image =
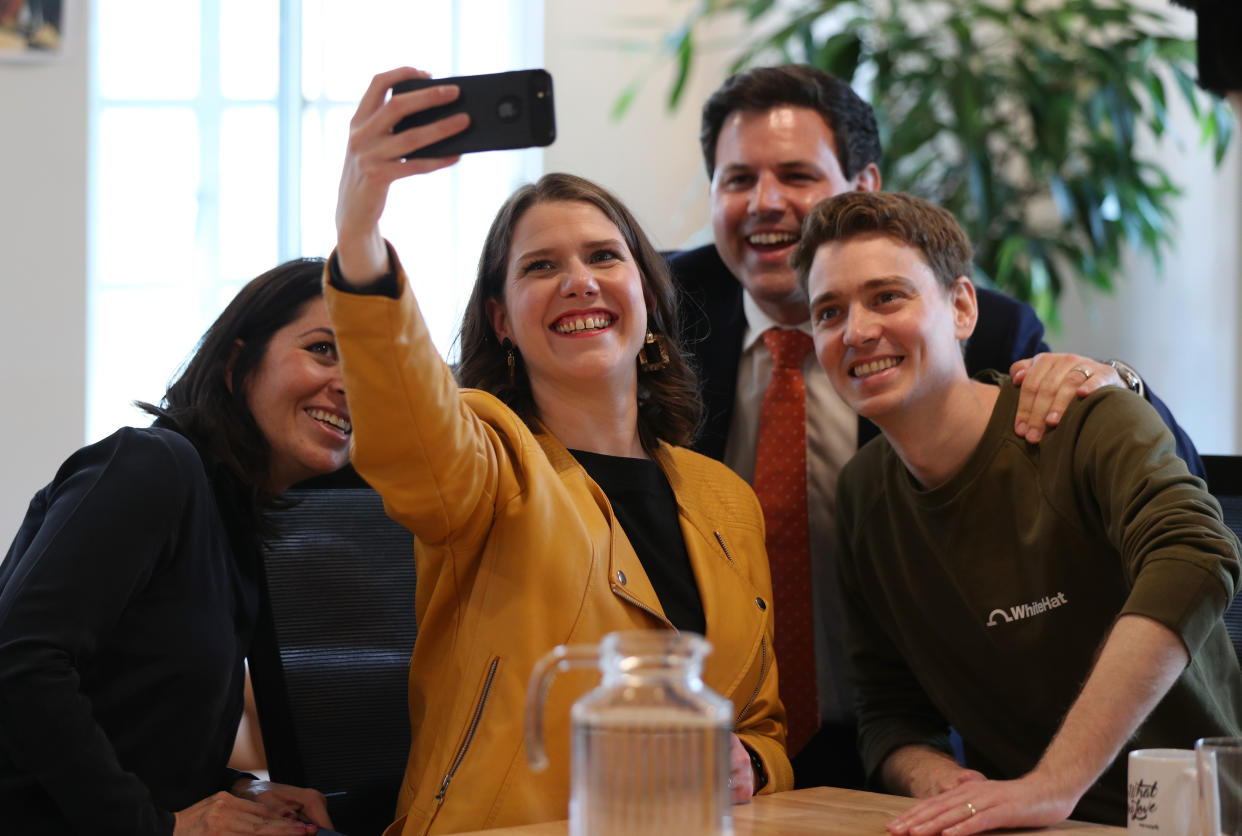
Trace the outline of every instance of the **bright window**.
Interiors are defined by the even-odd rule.
[[[104,0],[95,6],[93,40],[87,440],[102,438],[120,425],[149,423],[130,403],[136,399],[156,402],[207,326],[247,280],[291,257],[327,255],[333,245],[336,190],[351,115],[372,74],[408,63],[442,76],[540,67],[542,52],[539,0],[460,0],[429,3],[389,0]],[[487,227],[497,207],[515,186],[538,175],[542,163],[538,150],[471,155],[451,169],[393,187],[382,230],[401,253],[439,349],[448,357]]]

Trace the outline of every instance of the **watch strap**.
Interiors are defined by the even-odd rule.
[[[762,760],[756,752],[743,744],[749,756],[755,780],[754,791],[756,794],[768,784],[768,778],[765,767]]]

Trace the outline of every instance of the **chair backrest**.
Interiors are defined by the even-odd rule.
[[[1210,455],[1202,457],[1205,467],[1209,489],[1221,505],[1225,522],[1242,540],[1242,456],[1232,455]],[[1238,594],[1224,616],[1228,631],[1241,663],[1242,661],[1242,594]]]
[[[300,484],[289,493],[297,504],[272,512],[282,535],[265,549],[262,613],[250,657],[250,668],[271,780],[317,789],[329,796],[329,809],[338,830],[351,836],[378,834],[393,819],[410,743],[407,692],[408,666],[416,634],[413,541],[411,533],[385,515],[379,495],[351,471]]]

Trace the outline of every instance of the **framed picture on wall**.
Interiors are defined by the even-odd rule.
[[[0,0],[0,62],[32,62],[53,60],[64,54],[66,8],[69,4],[69,0]]]

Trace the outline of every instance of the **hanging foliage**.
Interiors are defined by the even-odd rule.
[[[702,0],[663,45],[677,65],[668,105],[676,108],[700,47],[698,39],[710,20],[726,15],[744,15],[750,34],[733,68],[785,62],[808,62],[849,81],[875,108],[885,153],[881,165],[885,188],[920,194],[952,211],[972,238],[981,279],[1033,304],[1046,320],[1056,321],[1055,302],[1070,278],[1110,291],[1127,244],[1158,259],[1173,230],[1173,210],[1179,191],[1157,159],[1146,159],[1135,150],[1142,132],[1165,136],[1170,92],[1188,104],[1218,164],[1229,145],[1233,124],[1227,104],[1197,89],[1194,80],[1195,43],[1172,35],[1166,16],[1124,0],[874,0]]]

